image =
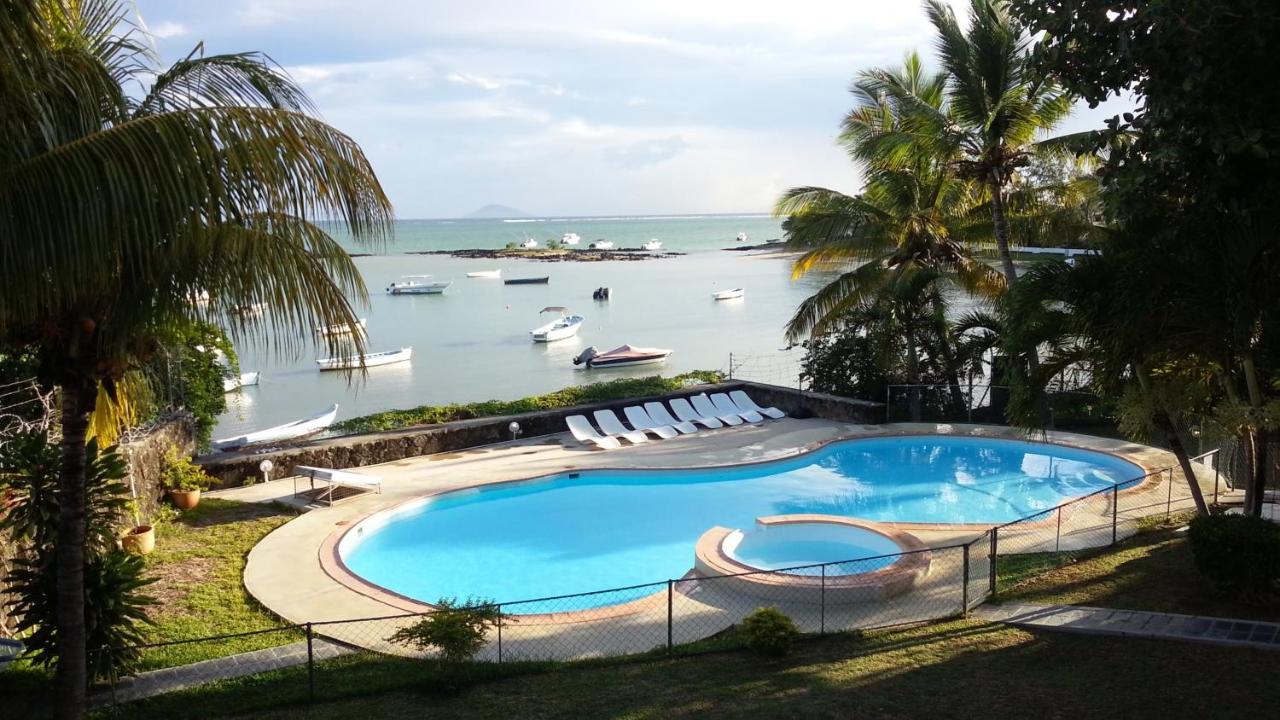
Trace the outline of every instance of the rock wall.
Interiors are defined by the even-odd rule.
[[[221,453],[198,458],[197,462],[224,487],[238,486],[250,479],[262,479],[258,464],[267,459],[272,461],[274,478],[291,476],[298,465],[337,468],[361,467],[422,455],[465,449],[510,440],[509,423],[518,422],[523,438],[565,432],[564,418],[569,415],[586,414],[602,409],[616,410],[652,400],[663,400],[702,393],[746,389],[759,404],[775,406],[797,417],[821,417],[839,421],[871,424],[882,423],[884,412],[882,404],[745,381],[732,381],[716,385],[701,385],[665,395],[630,399],[514,415],[459,421],[400,430],[344,436],[305,442],[286,449]]]
[[[139,514],[143,523],[148,523],[164,498],[164,491],[161,482],[166,452],[172,447],[176,447],[181,454],[192,454],[197,446],[194,420],[188,413],[176,413],[166,417],[144,431],[131,433],[119,446],[128,463],[129,469],[128,482],[139,509]]]

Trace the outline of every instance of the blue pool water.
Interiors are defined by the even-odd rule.
[[[798,513],[834,514],[870,520],[933,523],[997,523],[1010,521],[1143,474],[1137,466],[1109,455],[1053,445],[975,438],[920,436],[845,441],[797,458],[759,465],[674,471],[593,471],[443,494],[369,519],[345,537],[340,552],[350,571],[391,591],[429,603],[443,597],[472,597],[505,602],[593,591],[679,578],[692,567],[695,541],[712,526],[749,530],[758,516]],[[654,591],[650,589],[512,609],[514,613],[579,609],[622,602]]]
[[[822,568],[813,566],[825,563],[839,563],[829,568],[828,575],[847,575],[867,573],[887,567],[897,560],[902,549],[890,538],[868,530],[817,525],[819,526],[781,526],[762,531],[747,531],[729,553],[733,558],[754,568],[765,570],[780,570],[799,575],[821,575]]]

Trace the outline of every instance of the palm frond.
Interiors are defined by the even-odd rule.
[[[260,106],[309,113],[314,111],[314,106],[302,90],[288,78],[269,56],[255,52],[206,56],[198,56],[204,47],[201,43],[185,58],[158,75],[146,96],[139,102],[134,112],[135,116],[154,114],[174,109],[202,107]]]

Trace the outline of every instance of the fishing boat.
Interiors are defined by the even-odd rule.
[[[606,240],[598,240],[589,245],[590,249],[604,250],[614,248],[614,242]]]
[[[569,232],[562,235],[561,242],[563,245],[570,246],[575,246],[579,244],[581,239],[578,234]]]
[[[362,364],[366,368],[387,365],[410,361],[412,354],[412,347],[405,347],[397,350],[386,351],[346,357],[335,357],[316,360],[319,370],[325,371],[360,368]]]
[[[568,314],[568,308],[557,306],[549,306],[540,311],[539,315],[550,312],[558,313],[560,317],[529,332],[534,342],[547,343],[566,339],[576,336],[585,320],[584,316]]]
[[[736,299],[744,297],[745,292],[743,288],[735,288],[737,289],[724,290],[713,293],[712,298],[718,301]]]
[[[231,392],[243,387],[255,386],[259,383],[260,373],[256,372],[243,373],[236,377],[223,378],[223,383],[224,393]]]
[[[491,278],[495,279],[501,277],[501,269],[497,270],[491,270],[468,272],[465,277],[478,279],[483,278]]]
[[[745,232],[739,232],[736,237],[736,242],[745,242],[749,239]]]
[[[432,275],[409,275],[401,277],[401,281],[392,283],[387,287],[386,292],[392,295],[417,294],[440,294],[451,285],[452,281],[427,281]]]
[[[323,431],[334,422],[339,406],[335,404],[323,412],[310,417],[239,436],[212,441],[212,448],[223,451],[230,451],[250,446],[296,439]]]
[[[628,345],[624,345],[600,354],[594,346],[589,347],[573,360],[575,365],[584,365],[589,369],[601,369],[634,366],[663,362],[673,351],[669,349],[636,347]]]
[[[538,243],[536,239],[529,238],[520,243],[519,246],[522,249],[534,249],[538,247]]]
[[[338,336],[356,333],[365,334],[367,330],[367,318],[358,318],[354,331],[352,326],[342,323],[327,326],[317,327],[316,330],[317,334],[323,336]]]
[[[506,285],[546,284],[549,284],[549,276],[539,276],[541,277],[514,278],[506,279],[502,282]]]
[[[647,251],[654,251],[661,250],[663,246],[663,243],[655,238],[643,244],[642,248]]]

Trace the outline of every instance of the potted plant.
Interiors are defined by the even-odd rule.
[[[135,523],[133,527],[122,532],[119,538],[121,548],[127,552],[137,555],[145,555],[151,552],[155,546],[154,525],[141,523],[136,500],[131,500],[129,509]]]
[[[202,490],[210,486],[210,478],[200,467],[191,463],[190,459],[171,448],[166,455],[166,464],[162,477],[162,484],[174,505],[181,510],[190,510],[198,505]]]

